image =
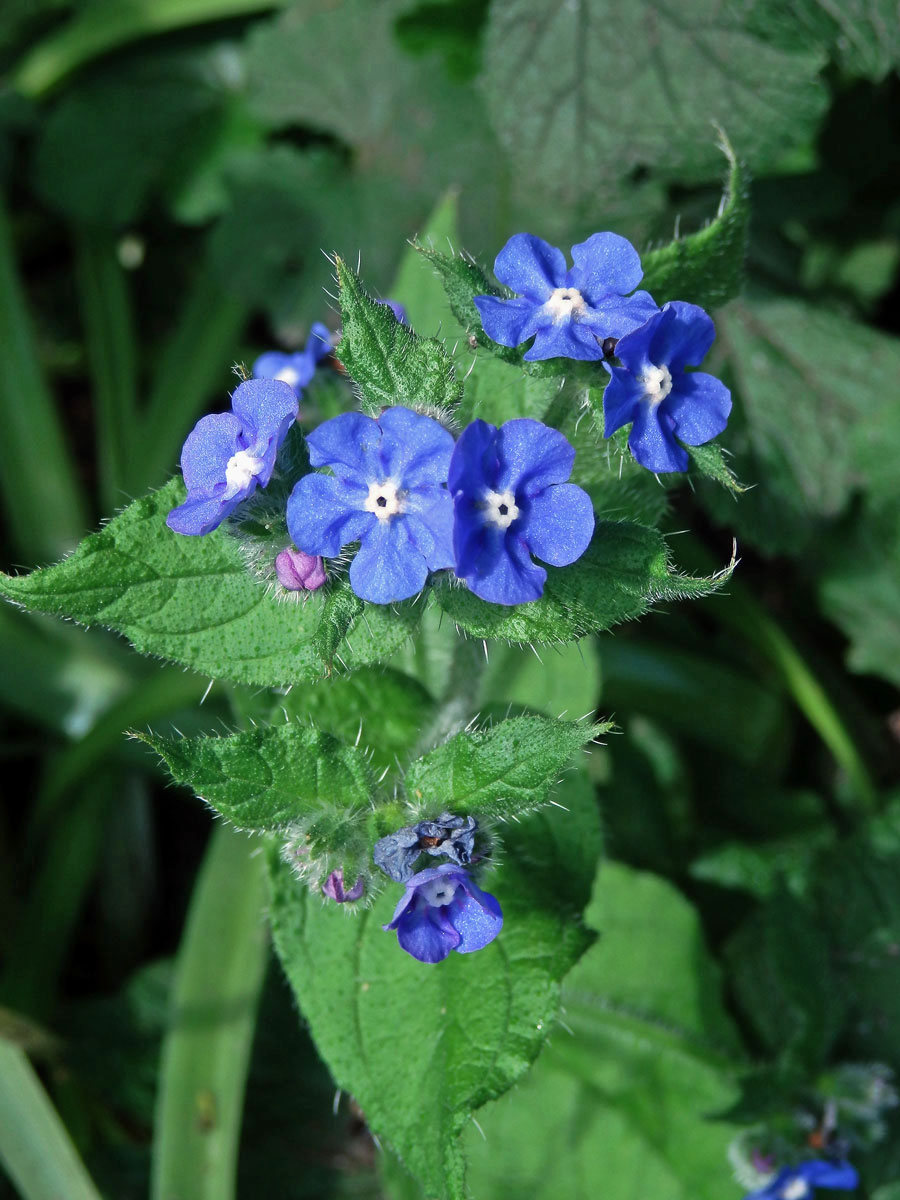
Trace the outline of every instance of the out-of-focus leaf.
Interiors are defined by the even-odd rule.
[[[593,642],[586,640],[546,651],[541,658],[529,649],[492,645],[482,687],[482,698],[486,701],[518,703],[557,718],[565,716],[570,720],[586,717],[596,710],[600,692],[600,676],[599,665]]]
[[[701,881],[748,892],[760,900],[766,900],[776,892],[782,882],[795,895],[802,896],[807,890],[814,861],[820,851],[834,842],[834,833],[829,829],[821,829],[796,837],[756,844],[734,841],[724,844],[694,860],[690,867],[692,877]]]
[[[900,25],[893,0],[844,0],[837,4],[822,0],[799,0],[789,5],[780,4],[777,0],[753,0],[744,7],[747,26],[759,36],[787,50],[794,51],[820,47],[827,51],[849,75],[879,81],[900,62]]]

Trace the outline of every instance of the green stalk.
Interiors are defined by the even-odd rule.
[[[14,540],[27,563],[54,560],[73,546],[83,534],[88,524],[84,501],[54,403],[40,367],[23,290],[19,281],[3,198],[0,194],[0,344],[3,348],[3,369],[0,373],[0,423],[3,429],[3,468],[0,472],[0,492]]]
[[[129,498],[126,490],[130,438],[137,433],[136,356],[130,293],[123,270],[116,256],[115,235],[108,231],[82,228],[75,232],[75,262],[85,336],[92,378],[101,506],[104,512],[112,512]]]
[[[204,23],[242,17],[279,7],[278,0],[115,0],[87,6],[65,25],[52,33],[29,52],[12,75],[12,85],[28,98],[41,99],[69,75],[97,57],[135,41],[174,30]]]
[[[0,1161],[23,1200],[101,1200],[100,1194],[90,1178],[62,1122],[24,1052],[10,1042],[0,1039]]]
[[[245,304],[223,293],[211,271],[207,267],[199,275],[178,319],[172,338],[162,353],[153,381],[139,441],[140,457],[133,464],[129,478],[136,494],[161,484],[175,469],[183,441],[234,360],[235,346],[249,312]],[[223,395],[218,398],[223,408],[225,399]]]
[[[221,824],[215,830],[194,891],[178,959],[170,1026],[163,1045],[154,1139],[151,1187],[151,1200],[231,1200],[235,1196],[237,1155],[244,1093],[256,1015],[267,956],[263,916],[263,859],[253,841]]]

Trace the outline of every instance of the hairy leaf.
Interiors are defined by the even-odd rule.
[[[281,601],[249,573],[237,540],[221,529],[201,538],[176,535],[164,525],[167,512],[185,498],[183,484],[175,479],[165,487],[130,505],[99,532],[87,537],[72,555],[55,565],[20,577],[0,576],[0,594],[31,610],[71,618],[83,624],[101,624],[125,635],[140,652],[166,658],[213,677],[265,686],[284,686],[321,675],[321,665],[314,640],[324,601],[318,592],[304,604]],[[410,634],[420,615],[416,608],[395,610],[370,605],[352,633],[352,649],[344,656],[348,665],[370,663],[387,657]]]

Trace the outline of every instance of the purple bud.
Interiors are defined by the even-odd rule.
[[[339,903],[358,900],[363,895],[364,885],[362,877],[358,878],[352,888],[345,892],[343,870],[339,868],[331,872],[322,887],[323,895]]]
[[[275,560],[275,568],[278,581],[286,590],[297,591],[314,591],[323,586],[327,579],[322,557],[310,555],[302,551],[289,547],[279,553]]]

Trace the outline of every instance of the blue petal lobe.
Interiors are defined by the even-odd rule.
[[[339,553],[343,545],[363,537],[378,518],[362,509],[367,492],[365,487],[322,474],[310,474],[297,481],[288,500],[286,514],[288,530],[295,545],[306,553],[332,557]]]
[[[284,369],[293,367],[295,356],[278,351],[269,351],[258,357],[253,364],[252,373],[255,378],[266,379],[275,379]]]
[[[658,306],[647,291],[637,291],[630,297],[620,297],[612,294],[594,303],[590,309],[581,314],[581,323],[587,327],[602,341],[608,337],[621,338],[639,328],[659,312]],[[621,358],[617,347],[617,356]]]
[[[713,439],[725,429],[732,406],[730,391],[719,379],[706,373],[697,372],[681,375],[677,380],[672,391],[661,406],[674,424],[674,433],[683,442],[689,445],[700,445]]]
[[[499,904],[494,896],[481,890],[471,880],[466,879],[447,908],[450,921],[460,937],[460,943],[454,948],[460,953],[474,952],[489,944],[499,933],[503,924],[503,915]]]
[[[450,460],[454,447],[454,438],[437,420],[404,407],[386,409],[377,420],[383,432],[381,447],[381,462],[387,478],[392,478],[405,488],[411,488],[419,484],[440,484],[446,481]]]
[[[501,469],[499,455],[497,427],[477,418],[464,429],[457,442],[452,455],[448,472],[448,488],[454,496],[461,492],[479,499],[485,490],[495,490]]]
[[[179,534],[201,536],[214,530],[254,488],[255,483],[247,492],[225,501],[218,497],[188,497],[183,504],[170,511],[166,518],[168,527]]]
[[[241,383],[232,396],[232,410],[241,421],[248,436],[255,430],[257,444],[262,450],[262,443],[273,441],[278,446],[298,414],[298,400],[291,387],[281,380],[269,379],[252,379]]]
[[[399,921],[397,928],[398,940],[401,947],[419,961],[427,963],[436,963],[446,958],[452,950],[457,948],[460,942],[460,936],[449,922],[443,910],[426,905],[422,907],[417,906]]]
[[[320,322],[315,322],[311,327],[304,351],[307,354],[311,354],[314,362],[319,362],[330,353],[332,348],[330,330]]]
[[[526,331],[530,319],[536,310],[536,302],[526,298],[503,299],[492,296],[479,296],[474,298],[474,302],[480,314],[484,331],[491,340],[506,347],[515,347],[532,335]]]
[[[465,582],[473,593],[488,602],[506,605],[514,605],[536,600],[542,595],[547,573],[532,561],[527,548],[513,525],[505,534],[495,528],[483,527],[487,536],[482,538],[479,555],[470,554],[471,570],[465,574]],[[457,555],[457,575],[461,575],[460,556]]]
[[[312,466],[317,467],[328,465],[341,477],[356,476],[361,481],[375,479],[379,469],[378,452],[381,440],[381,431],[375,420],[360,413],[353,412],[341,414],[324,422],[306,437]]]
[[[855,1189],[859,1183],[859,1177],[857,1171],[848,1162],[830,1162],[826,1160],[813,1160],[800,1165],[797,1172],[815,1187],[848,1190]]]
[[[675,441],[671,427],[671,422],[667,419],[662,406],[653,407],[648,402],[637,405],[632,431],[628,440],[629,447],[636,461],[649,470],[659,473],[687,470],[689,461],[686,451]]]
[[[573,268],[568,274],[567,283],[580,291],[590,304],[611,292],[621,295],[631,292],[637,287],[643,277],[640,256],[630,242],[622,236],[609,232],[601,232],[593,235],[586,241],[572,247]]]
[[[562,433],[532,418],[518,418],[506,422],[498,431],[498,452],[500,468],[495,491],[513,490],[517,496],[534,494],[553,484],[565,482],[570,477],[576,452]]]
[[[568,320],[557,323],[549,322],[538,329],[533,345],[522,357],[527,361],[540,361],[557,357],[564,357],[582,361],[596,361],[603,357],[602,347],[593,330],[586,325],[574,320]],[[604,332],[602,336],[614,336]]]
[[[185,441],[181,457],[181,467],[188,493],[197,492],[208,493],[220,485],[224,491],[227,464],[231,457],[246,446],[246,441],[241,438],[242,429],[240,420],[231,413],[206,415],[196,425]]]
[[[513,291],[532,300],[545,301],[553,289],[564,286],[566,277],[566,261],[562,252],[536,236],[521,232],[510,238],[495,260],[494,273],[497,279]]]
[[[697,305],[677,301],[666,304],[660,312],[665,319],[659,321],[654,330],[649,352],[650,360],[656,365],[668,365],[673,374],[688,365],[697,366],[703,361],[715,338],[715,328],[712,320],[706,312]]]
[[[577,560],[584,552],[590,543],[594,527],[594,515],[591,500],[587,493],[576,485],[565,483],[550,487],[532,499],[522,534],[532,553],[541,560],[555,566],[565,566]]]
[[[405,599],[418,593],[426,582],[428,571],[425,559],[410,538],[409,523],[401,516],[387,521],[380,521],[374,517],[375,524],[361,540],[361,546],[350,567],[349,577],[352,589],[357,596],[372,603],[385,604]]]
[[[422,554],[430,571],[453,567],[454,563],[453,542],[453,503],[449,493],[444,487],[421,487],[408,493],[406,503],[406,519],[410,538]]]
[[[609,367],[612,377],[605,390],[603,398],[604,418],[604,437],[609,437],[623,426],[632,422],[635,418],[636,410],[645,394],[645,388],[630,371],[623,368]]]

